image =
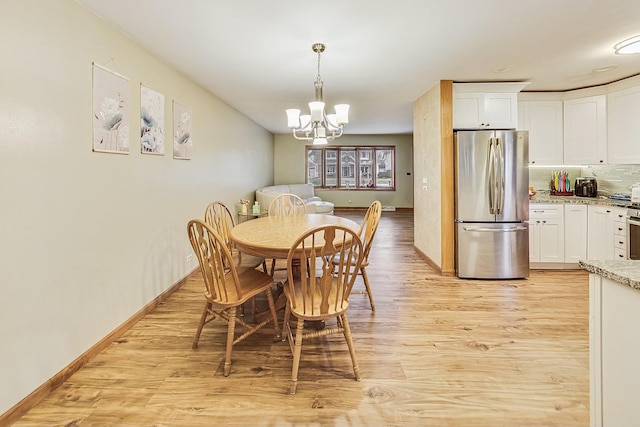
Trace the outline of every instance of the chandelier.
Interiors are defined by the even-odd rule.
[[[321,43],[316,43],[312,45],[312,50],[317,53],[318,61],[318,72],[316,81],[314,82],[315,92],[315,100],[309,103],[310,114],[306,115],[300,115],[300,109],[287,109],[288,126],[292,131],[293,135],[297,140],[312,141],[315,145],[325,144],[343,135],[344,125],[348,123],[349,104],[341,104],[335,105],[335,114],[325,114],[322,89],[323,89],[323,83],[320,76],[320,61],[321,55],[324,51],[326,46]]]

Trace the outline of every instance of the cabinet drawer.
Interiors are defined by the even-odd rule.
[[[614,237],[614,244],[616,248],[621,248],[626,250],[626,236],[616,235]]]
[[[614,234],[619,235],[626,236],[627,232],[626,225],[626,223],[621,223],[615,222],[614,225]]]
[[[614,212],[614,222],[619,223],[626,224],[626,213]]]
[[[529,216],[530,214],[530,219],[562,219],[564,215],[563,204],[559,204],[557,205],[540,205],[538,206],[534,205],[530,205]]]
[[[627,259],[626,256],[626,248],[620,248],[616,247],[614,251],[614,260],[623,260]]]

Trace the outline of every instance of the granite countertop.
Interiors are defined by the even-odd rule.
[[[623,260],[597,261],[587,260],[585,261],[579,261],[580,267],[590,272],[591,273],[598,274],[606,278],[634,288],[640,290],[640,261],[636,260]]]
[[[631,202],[620,200],[611,199],[605,196],[591,197],[569,196],[554,196],[550,195],[549,191],[539,190],[534,197],[530,199],[530,204],[543,203],[550,203],[567,204],[567,203],[596,205],[622,207],[629,207]]]

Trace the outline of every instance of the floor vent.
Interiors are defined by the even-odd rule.
[[[396,209],[396,207],[394,206],[382,206],[382,211],[395,211]]]

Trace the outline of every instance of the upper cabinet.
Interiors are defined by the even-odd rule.
[[[598,95],[583,98],[564,100],[564,164],[607,164],[607,122],[606,95]]]
[[[640,86],[609,93],[607,99],[608,105],[608,142],[608,162],[611,164],[640,164]]]
[[[522,101],[518,102],[518,130],[525,130],[529,132],[529,163],[540,165],[555,165],[563,163],[563,102],[559,100],[557,101]]]
[[[454,83],[453,88],[453,129],[516,129],[518,124],[517,93],[529,83]]]

